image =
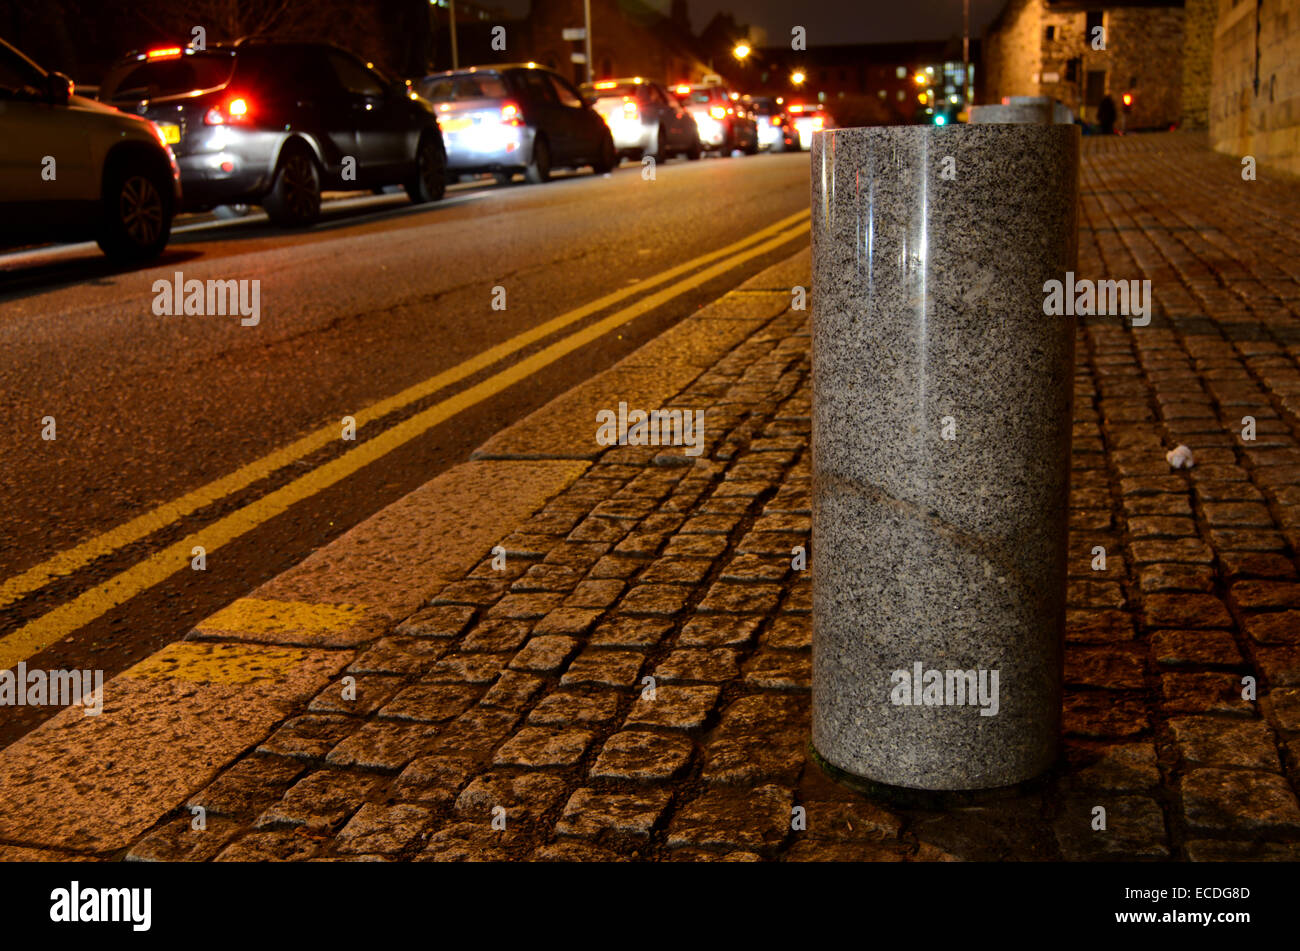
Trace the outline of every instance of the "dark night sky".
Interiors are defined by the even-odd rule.
[[[962,0],[689,0],[692,27],[697,35],[717,12],[732,12],[740,23],[748,21],[767,30],[769,45],[788,41],[792,25],[803,25],[807,30],[809,46],[833,43],[874,42],[938,39],[960,34],[962,25]],[[972,36],[978,37],[1007,0],[971,0]],[[526,12],[529,0],[496,0],[499,4],[514,12]],[[645,0],[667,13],[670,0]]]

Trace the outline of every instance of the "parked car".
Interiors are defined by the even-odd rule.
[[[812,133],[832,126],[829,116],[817,106],[801,104],[792,104],[787,107],[791,115],[799,137],[800,149],[811,149]]]
[[[0,38],[0,242],[12,244],[93,238],[110,258],[143,262],[157,257],[168,243],[172,219],[181,197],[178,167],[159,130],[151,123],[74,94],[74,83],[64,74],[44,70]]]
[[[628,79],[604,80],[582,86],[581,90],[610,128],[620,156],[638,160],[647,155],[655,156],[660,162],[677,155],[684,155],[693,160],[700,158],[702,148],[696,123],[674,96],[658,83],[638,77]]]
[[[674,91],[679,100],[696,121],[699,135],[705,149],[728,155],[737,149],[752,155],[758,151],[757,126],[752,116],[739,100],[739,96],[720,84],[684,84],[676,87]]]
[[[440,200],[445,190],[445,153],[434,110],[401,83],[350,53],[332,45],[257,38],[212,45],[202,52],[176,46],[129,56],[112,69],[101,84],[101,100],[155,120],[176,154],[188,209],[247,203],[262,205],[273,222],[283,226],[305,226],[319,218],[322,189],[371,189],[402,184],[414,203]]]
[[[781,100],[768,97],[752,97],[746,96],[743,100],[754,116],[757,126],[759,147],[773,152],[796,151],[801,149],[799,134],[790,115],[785,109]]]
[[[453,174],[491,173],[502,183],[511,182],[516,173],[523,172],[530,184],[548,181],[553,169],[589,166],[598,174],[609,172],[619,161],[610,129],[573,85],[556,73],[532,63],[476,67],[434,74],[411,82],[420,95],[435,105],[447,148],[449,171]]]

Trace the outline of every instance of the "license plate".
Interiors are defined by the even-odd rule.
[[[466,117],[457,117],[440,120],[439,125],[444,132],[452,132],[461,131],[472,126],[473,122],[472,118]]]
[[[170,144],[178,144],[180,140],[180,129],[179,125],[170,123],[157,123],[158,126],[162,133],[165,143]]]

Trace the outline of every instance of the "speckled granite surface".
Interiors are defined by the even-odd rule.
[[[1006,104],[979,105],[970,107],[970,124],[1054,123],[1069,124],[1074,120],[1073,113],[1064,104],[1047,97],[1012,96]]]
[[[849,772],[880,783],[924,789],[975,789],[1013,784],[1043,772],[1056,756],[1059,733],[1074,331],[1072,319],[1043,316],[1043,283],[1075,266],[1079,130],[1069,125],[850,128],[815,135],[812,156],[813,258],[813,470],[814,747],[827,761]],[[919,688],[899,687],[899,670],[911,676],[918,663],[924,671],[972,670],[990,687],[997,671],[997,704],[929,705]]]

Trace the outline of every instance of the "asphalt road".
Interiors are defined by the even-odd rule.
[[[278,232],[261,219],[184,224],[157,266],[125,271],[109,265],[92,245],[0,255],[0,498],[0,620],[0,668],[24,659],[30,669],[104,669],[105,679],[188,631],[194,624],[467,456],[493,433],[612,363],[751,274],[797,250],[805,236],[746,262],[673,299],[455,416],[344,479],[314,493],[208,555],[206,571],[176,570],[127,599],[94,592],[174,544],[427,407],[671,282],[639,292],[507,355],[503,361],[400,405],[359,430],[356,443],[333,439],[204,504],[189,503],[140,531],[120,527],[321,430],[575,308],[731,244],[809,207],[808,156],[799,154],[667,163],[650,182],[630,163],[608,176],[573,175],[542,186],[460,185],[440,204],[415,208],[398,194],[331,203],[324,222],[305,232]],[[153,284],[178,272],[187,280],[260,280],[260,322],[244,327],[237,316],[157,316]],[[0,707],[0,744],[9,742],[55,712],[53,707]],[[44,418],[54,417],[56,439],[42,439]]]

